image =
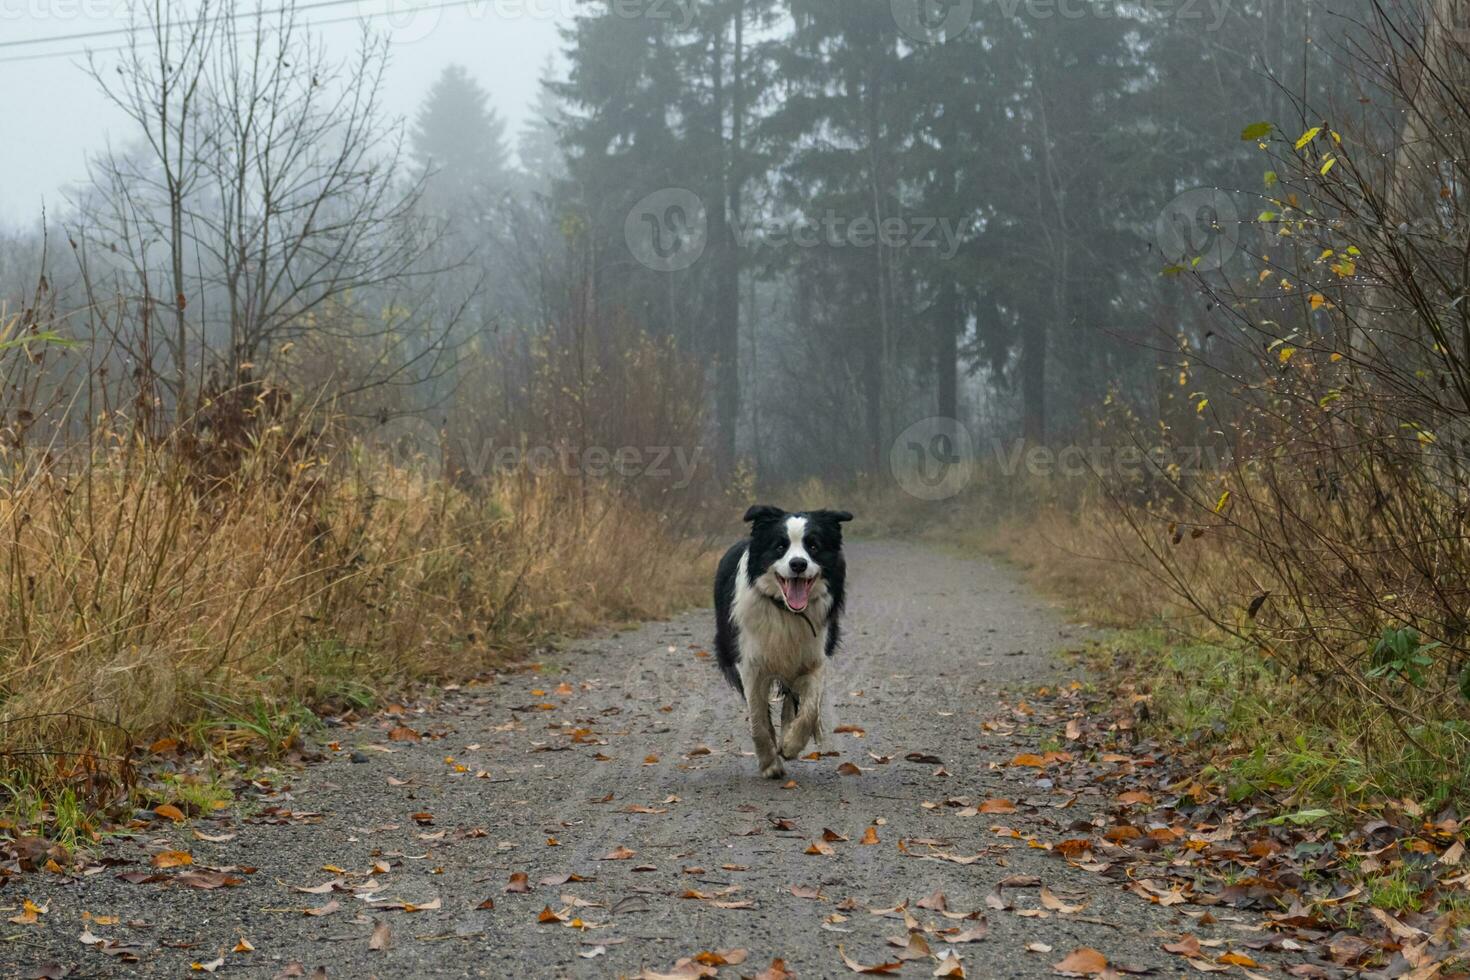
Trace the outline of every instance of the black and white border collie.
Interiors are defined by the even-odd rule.
[[[853,520],[851,513],[825,510],[791,514],[771,506],[754,506],[743,517],[752,526],[751,535],[731,548],[719,564],[715,584],[716,629],[715,648],[720,671],[747,700],[754,747],[761,775],[774,779],[786,775],[782,759],[795,759],[813,738],[822,739],[823,668],[840,643],[840,619],[845,603],[845,561],[842,550],[842,524]],[[769,699],[773,681],[784,696],[779,744],[772,720]]]

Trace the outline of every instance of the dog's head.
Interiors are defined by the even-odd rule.
[[[791,612],[802,613],[815,597],[828,590],[828,580],[839,577],[845,572],[842,551],[842,524],[854,519],[849,512],[824,510],[796,513],[789,513],[779,508],[761,505],[750,508],[744,519],[752,525],[748,572],[751,586],[774,598],[779,598]]]

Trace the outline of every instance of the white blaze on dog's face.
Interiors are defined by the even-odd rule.
[[[786,520],[785,527],[788,543],[786,551],[773,567],[786,605],[794,612],[802,612],[810,602],[812,587],[822,572],[821,567],[808,552],[805,542],[809,519],[801,516],[792,516]]]
[[[775,512],[754,523],[751,540],[749,574],[753,585],[768,596],[778,599],[792,612],[801,613],[820,595],[825,587],[823,580],[824,567],[817,529],[808,515],[791,515]]]

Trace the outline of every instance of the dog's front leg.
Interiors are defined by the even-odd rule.
[[[773,724],[769,699],[772,680],[769,675],[752,671],[750,676],[743,678],[750,715],[750,726],[757,762],[762,776],[772,779],[782,778],[785,774],[784,766],[778,754],[775,729]]]
[[[821,731],[821,708],[823,697],[823,681],[821,666],[798,678],[790,686],[799,706],[793,718],[783,726],[781,745],[781,755],[788,760],[797,758],[814,737],[820,741]]]

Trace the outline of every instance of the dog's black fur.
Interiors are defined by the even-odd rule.
[[[831,659],[841,643],[841,617],[845,607],[845,585],[846,565],[843,550],[842,524],[854,520],[849,512],[825,510],[791,513],[776,507],[761,505],[750,507],[743,519],[752,525],[751,535],[732,546],[719,563],[714,586],[716,617],[715,651],[719,667],[725,678],[742,696],[746,696],[738,667],[740,659],[739,628],[733,617],[737,575],[741,558],[748,552],[747,579],[752,586],[786,551],[790,544],[786,531],[786,521],[792,517],[805,517],[808,522],[804,543],[808,552],[820,567],[833,601],[826,622],[825,656]]]

